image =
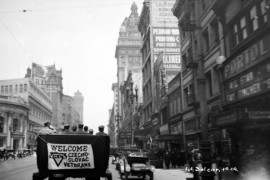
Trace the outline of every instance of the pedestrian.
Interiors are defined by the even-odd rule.
[[[84,134],[85,133],[83,129],[84,125],[82,124],[78,124],[78,129],[76,133],[80,134]]]
[[[70,134],[71,133],[70,129],[70,125],[69,124],[65,124],[64,127],[62,134]]]
[[[44,128],[39,131],[39,134],[53,134],[57,133],[57,131],[49,125],[52,124],[48,121],[44,123]]]
[[[89,130],[89,134],[93,135],[94,131],[94,130],[90,128]]]
[[[189,150],[187,153],[187,160],[189,167],[190,172],[193,172],[194,168],[193,170],[193,150]]]
[[[174,148],[171,153],[171,158],[170,156],[172,167],[172,168],[176,168],[176,157],[177,157],[176,153],[176,149]]]
[[[165,167],[168,169],[170,168],[170,165],[171,155],[170,151],[166,150],[164,154]]]
[[[71,127],[72,133],[76,133],[77,129],[77,127],[78,126],[74,125]]]
[[[99,132],[96,133],[96,135],[101,136],[107,136],[106,132],[105,134],[104,131],[104,126],[102,125],[98,127]]]
[[[88,126],[84,126],[84,132],[88,133]]]

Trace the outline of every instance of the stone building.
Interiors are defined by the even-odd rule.
[[[125,18],[120,28],[118,43],[116,47],[115,53],[115,57],[117,60],[117,78],[118,92],[117,97],[118,95],[117,103],[119,106],[117,109],[123,118],[123,113],[122,109],[123,109],[122,95],[120,92],[121,87],[127,79],[130,72],[133,74],[134,87],[138,86],[139,102],[142,102],[142,74],[141,69],[142,65],[140,49],[141,45],[141,39],[140,34],[137,27],[139,16],[137,12],[138,8],[134,1],[131,7],[131,12],[129,16]]]
[[[78,89],[77,92],[74,93],[73,99],[73,103],[74,113],[77,114],[77,118],[79,116],[79,123],[83,123],[84,119],[83,118],[84,107],[83,109],[84,97],[83,98],[82,94]],[[73,119],[76,121],[78,121],[77,119]]]
[[[177,18],[174,17],[171,11],[175,1],[173,0],[157,0],[153,1],[145,0],[143,6],[139,19],[138,28],[141,34],[142,44],[141,48],[142,58],[142,73],[143,107],[142,122],[141,122],[145,137],[150,137],[154,140],[158,141],[157,136],[161,126],[163,126],[162,122],[168,121],[166,116],[162,116],[160,103],[161,99],[159,99],[157,89],[156,75],[154,65],[160,57],[162,62],[162,67],[164,70],[164,76],[163,80],[168,84],[181,70],[181,64],[179,32],[177,25]],[[147,144],[147,138],[144,143]]]
[[[53,114],[52,125],[59,128],[63,125],[62,118],[62,104],[63,96],[62,69],[58,70],[56,69],[55,65],[45,66],[40,65],[35,63],[32,63],[32,69],[28,69],[27,72],[28,70],[26,77],[30,77],[42,90],[48,94],[52,101],[53,107]]]
[[[269,20],[269,1],[262,0],[258,1],[254,0],[231,0],[227,1],[217,0],[195,1],[177,0],[173,9],[173,13],[178,19],[181,38],[183,97],[183,111],[184,131],[187,148],[199,147],[199,143],[203,140],[207,140],[211,142],[211,148],[216,149],[219,155],[227,159],[235,156],[239,160],[250,145],[256,146],[255,151],[266,153],[269,148],[268,144],[269,138],[269,100],[269,45],[270,38],[269,29],[270,25]],[[238,165],[243,162],[237,162]]]
[[[39,130],[43,127],[46,121],[52,122],[52,101],[48,95],[38,86],[29,78],[21,78],[19,79],[1,80],[0,83],[1,90],[0,93],[3,97],[6,96],[6,103],[10,101],[5,108],[2,114],[6,125],[5,127],[10,126],[10,130],[14,131],[15,145],[14,142],[10,142],[9,146],[12,148],[23,148],[30,147],[35,147],[35,138]],[[13,101],[16,102],[15,99],[19,102],[26,102],[19,106],[14,108],[15,104],[10,103]],[[17,108],[19,113],[12,109]],[[22,138],[18,139],[19,135]],[[9,125],[12,124],[12,126]],[[7,144],[7,138],[6,141]]]
[[[62,114],[63,124],[68,124],[72,125],[77,123],[74,122],[73,115],[73,99],[72,97],[67,95],[63,95],[62,110]]]
[[[17,150],[21,148],[26,148],[29,140],[31,141],[32,136],[27,133],[28,128],[29,120],[28,121],[29,106],[26,101],[22,98],[18,96],[0,95],[0,147],[5,147],[8,149],[12,149]]]

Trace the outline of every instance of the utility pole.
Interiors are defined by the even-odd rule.
[[[202,14],[202,1],[200,0],[194,0],[195,2],[195,8],[196,30],[197,40],[198,44],[197,49],[198,57],[198,65],[196,70],[197,72],[197,93],[198,99],[200,103],[200,118],[202,125],[202,139],[200,143],[200,150],[202,157],[202,166],[204,170],[200,173],[202,180],[214,180],[215,173],[211,170],[212,163],[212,159],[210,151],[211,149],[211,144],[209,140],[208,142],[208,124],[207,113],[206,92],[206,83],[204,69],[204,57],[202,47],[203,46],[202,41],[202,34],[200,26],[201,28],[200,22],[201,24],[200,18]]]

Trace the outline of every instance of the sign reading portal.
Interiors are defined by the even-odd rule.
[[[48,150],[48,169],[52,170],[65,169],[93,169],[95,168],[94,163],[94,159],[92,147],[90,144],[55,144],[49,143],[47,144]]]

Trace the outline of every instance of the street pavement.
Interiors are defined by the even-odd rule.
[[[32,179],[32,173],[37,172],[38,170],[36,164],[36,154],[23,158],[10,159],[6,161],[0,160],[0,180],[28,180]],[[164,169],[156,169],[154,173],[154,180],[189,180],[193,179],[193,174],[186,171],[184,167],[173,169],[172,168],[168,169],[162,168]],[[235,174],[231,171],[224,171],[222,174],[222,180],[270,180],[269,175],[263,170],[259,172],[251,172],[245,176],[240,176]],[[119,172],[115,170],[115,165],[111,163],[111,158],[109,164],[109,168],[112,173],[113,180],[120,180]],[[134,177],[130,177],[130,180],[135,180],[139,178]],[[214,180],[219,180],[216,176]],[[67,178],[72,180],[75,178]],[[75,179],[80,179],[79,177]]]

